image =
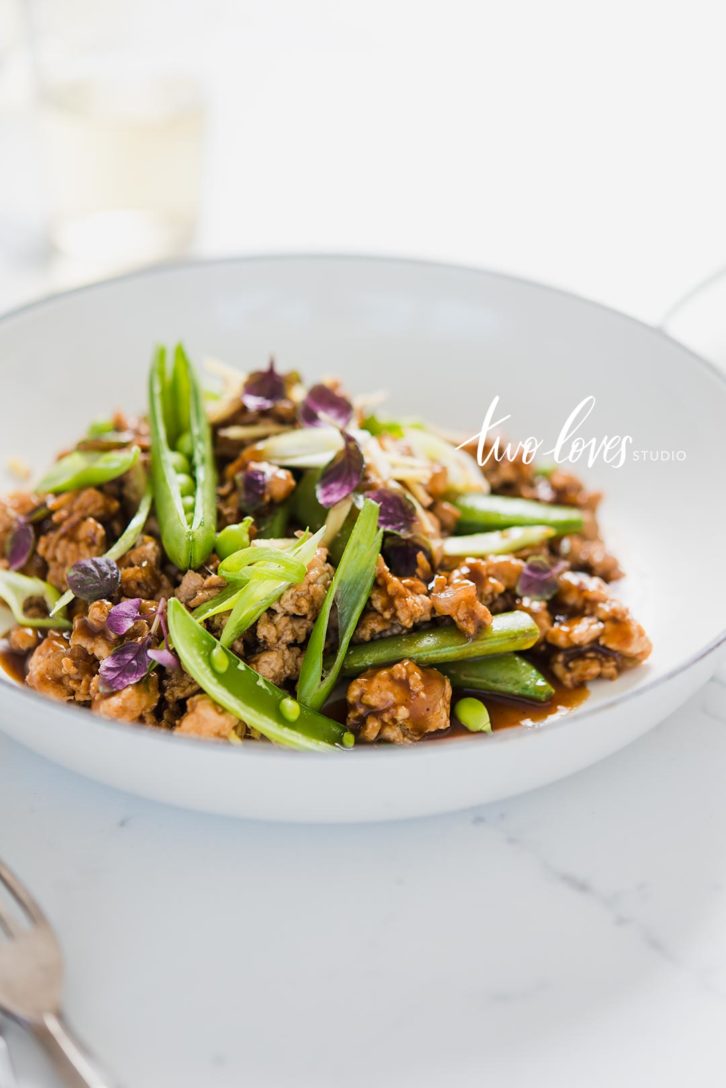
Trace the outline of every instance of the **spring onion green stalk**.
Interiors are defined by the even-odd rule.
[[[0,599],[6,603],[18,625],[27,627],[65,629],[70,628],[70,623],[61,609],[59,615],[53,615],[60,596],[57,590],[47,582],[38,578],[26,576],[14,571],[0,570]],[[26,601],[34,598],[43,598],[49,612],[49,617],[34,617],[26,614],[24,608]]]
[[[315,534],[299,541],[289,541],[293,546],[286,550],[276,548],[275,556],[293,560],[292,574],[283,574],[279,562],[268,566],[263,556],[273,548],[252,548],[256,552],[262,552],[263,560],[253,565],[251,573],[240,587],[239,581],[225,588],[216,596],[195,610],[194,617],[200,620],[222,612],[231,612],[220,639],[224,646],[229,646],[255,622],[263,612],[275,602],[291,585],[303,580],[308,565],[314,556],[322,535],[323,529]],[[234,562],[234,555],[227,558],[220,567]]]
[[[298,699],[307,706],[319,709],[327,700],[341,670],[349,644],[372,587],[383,534],[378,528],[378,504],[368,499],[364,503],[347,543],[319,614],[314,625],[302,663],[297,691]],[[324,663],[324,649],[330,635],[331,616],[335,618],[337,634],[337,649],[334,657]]]
[[[142,532],[150,512],[153,495],[150,481],[148,481],[138,508],[118,540],[105,552],[103,557],[116,561],[123,557],[136,543]],[[74,593],[69,589],[58,599],[51,612],[51,617],[55,615],[67,606],[74,597]]]
[[[56,493],[101,485],[126,473],[138,460],[140,453],[138,446],[132,446],[100,452],[75,450],[55,462],[37,485],[36,490],[41,493]]]
[[[152,442],[152,474],[155,502],[164,550],[173,563],[181,570],[199,567],[207,558],[215,545],[216,525],[216,474],[211,435],[198,380],[182,347],[178,344],[171,369],[167,367],[165,349],[159,347],[152,362],[149,381],[149,414]]]
[[[502,529],[514,526],[549,526],[558,534],[581,532],[583,525],[583,514],[579,508],[555,505],[508,496],[467,494],[456,498],[455,503],[461,514],[456,530],[463,533],[484,530]]]
[[[494,615],[491,625],[474,638],[469,639],[455,627],[440,627],[381,638],[351,647],[344,658],[342,671],[344,675],[355,675],[371,667],[385,666],[408,658],[421,665],[432,665],[524,650],[534,645],[539,636],[539,629],[530,616],[520,610]]]
[[[290,510],[287,501],[277,505],[269,512],[256,520],[257,533],[260,538],[280,538],[284,536],[290,516]]]
[[[275,743],[302,750],[327,751],[350,745],[351,736],[341,724],[301,705],[297,714],[291,704],[295,702],[282,690],[262,677],[221,644],[194,619],[177,599],[171,598],[168,604],[168,624],[172,644],[184,668],[213,701]],[[227,667],[220,670],[221,654],[227,659]],[[214,653],[216,665],[211,664]]]
[[[485,705],[480,700],[470,697],[465,697],[458,700],[453,708],[455,716],[464,727],[471,732],[483,732],[492,733],[492,728],[489,713]]]
[[[251,545],[234,553],[219,564],[218,574],[228,581],[248,581],[251,577],[255,577],[260,568],[260,564],[264,565],[265,574],[286,578],[290,584],[303,581],[306,571],[306,565],[289,553],[273,546],[255,546]]]
[[[555,691],[541,673],[525,659],[512,653],[497,656],[446,663],[441,665],[441,671],[448,676],[455,688],[509,696],[541,703],[549,702]]]
[[[310,469],[304,472],[291,497],[292,512],[296,522],[302,526],[306,526],[312,531],[319,529],[326,521],[327,511],[318,501],[316,493],[316,486],[321,473],[321,469]]]
[[[445,539],[442,544],[443,554],[448,557],[475,557],[508,554],[539,545],[556,535],[555,530],[547,526],[534,525],[517,527],[496,531],[477,533],[459,536],[452,536]]]

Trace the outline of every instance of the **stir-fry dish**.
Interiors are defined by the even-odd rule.
[[[214,361],[207,364],[220,389],[205,392],[181,345],[172,352],[157,349],[150,367],[147,414],[95,421],[72,449],[63,453],[33,489],[0,498],[0,596],[5,636],[3,657],[23,683],[46,697],[89,708],[103,717],[231,743],[269,741],[297,749],[324,750],[378,742],[398,744],[492,730],[496,706],[516,706],[523,721],[556,704],[559,696],[600,678],[611,679],[648,658],[652,646],[643,628],[609,590],[623,572],[600,538],[595,512],[601,498],[559,467],[530,464],[520,455],[485,460],[430,425],[385,414],[376,398],[351,398],[336,379],[305,386],[297,372],[281,373],[274,364],[246,375]]]

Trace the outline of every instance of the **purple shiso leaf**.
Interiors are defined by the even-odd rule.
[[[142,615],[140,610],[141,598],[127,599],[112,607],[108,614],[106,621],[106,627],[114,635],[121,636],[127,633],[134,624]]]
[[[139,642],[128,642],[119,647],[111,654],[102,661],[99,670],[100,688],[103,693],[118,691],[143,679],[148,672],[149,664],[149,640],[145,639]]]
[[[343,428],[348,425],[353,415],[353,407],[349,400],[323,384],[316,384],[308,392],[300,408],[300,420],[305,426],[333,425]]]
[[[115,561],[104,556],[80,560],[73,565],[68,572],[67,577],[69,587],[76,597],[89,602],[113,596],[117,590],[120,582],[120,571]]]
[[[553,565],[543,556],[535,556],[528,559],[517,583],[517,592],[519,596],[545,600],[551,599],[557,593],[557,576],[568,566],[561,561]]]
[[[147,652],[150,659],[163,667],[174,670],[181,667],[177,657],[172,651],[167,648],[161,648],[157,649],[149,649]]]
[[[418,558],[421,552],[430,564],[431,562],[431,555],[428,548],[419,540],[411,538],[404,538],[398,535],[392,535],[384,537],[383,556],[391,572],[398,577],[417,577]]]
[[[344,444],[342,448],[324,468],[316,484],[316,496],[321,505],[326,508],[330,508],[353,492],[361,481],[364,465],[363,453],[355,440],[346,432],[341,432]]]
[[[13,530],[8,541],[7,556],[9,568],[14,571],[21,569],[29,559],[35,545],[35,533],[31,524],[25,520],[21,520]]]
[[[243,508],[246,512],[252,512],[263,505],[267,483],[267,476],[264,470],[259,468],[249,467],[236,478],[241,489],[241,500]]]
[[[401,492],[381,488],[365,492],[365,497],[374,501],[379,505],[379,527],[387,531],[396,533],[400,535],[408,535],[412,530],[415,518],[415,508],[408,498]]]
[[[285,389],[283,377],[275,369],[274,360],[271,357],[267,370],[254,372],[247,378],[243,390],[242,399],[246,408],[252,411],[262,411],[270,408],[285,396]]]

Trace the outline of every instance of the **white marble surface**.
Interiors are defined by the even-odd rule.
[[[237,822],[168,809],[85,782],[0,737],[0,854],[29,881],[57,927],[68,959],[67,1006],[70,1017],[127,1088],[278,1088],[479,1086],[490,1078],[506,1088],[715,1085],[724,1083],[726,996],[726,668],[682,710],[629,749],[562,783],[508,802],[441,818],[367,827],[289,827]],[[25,1085],[51,1084],[47,1071],[15,1028],[8,1032]]]

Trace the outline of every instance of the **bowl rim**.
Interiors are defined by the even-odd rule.
[[[415,257],[347,252],[280,252],[180,258],[129,270],[117,275],[44,295],[0,313],[0,330],[14,320],[71,297],[88,294],[126,282],[212,266],[245,265],[260,262],[327,262],[374,263],[462,273],[505,281],[555,295],[626,321],[659,340],[675,346],[726,390],[726,371],[674,338],[661,326],[653,326],[631,315],[572,291],[525,277],[480,266]],[[103,718],[84,707],[78,707],[52,700],[18,684],[1,680],[0,689],[12,699],[27,700],[38,707],[43,706],[97,731],[99,727],[130,737],[145,738],[151,743],[183,745],[205,755],[263,760],[289,760],[336,764],[350,757],[350,751],[315,752],[295,750],[279,745],[213,745],[200,743],[200,738],[181,736],[153,727]],[[488,737],[486,746],[522,743],[524,738],[540,737],[593,719],[604,712],[628,703],[671,681],[717,652],[726,642],[726,623],[719,634],[662,675],[619,693],[592,707],[584,705],[570,713],[533,727],[503,730]],[[430,744],[416,745],[356,746],[356,763],[381,759],[409,761],[429,757],[436,751],[440,763],[445,752],[470,751],[480,739],[473,735],[441,749]]]

